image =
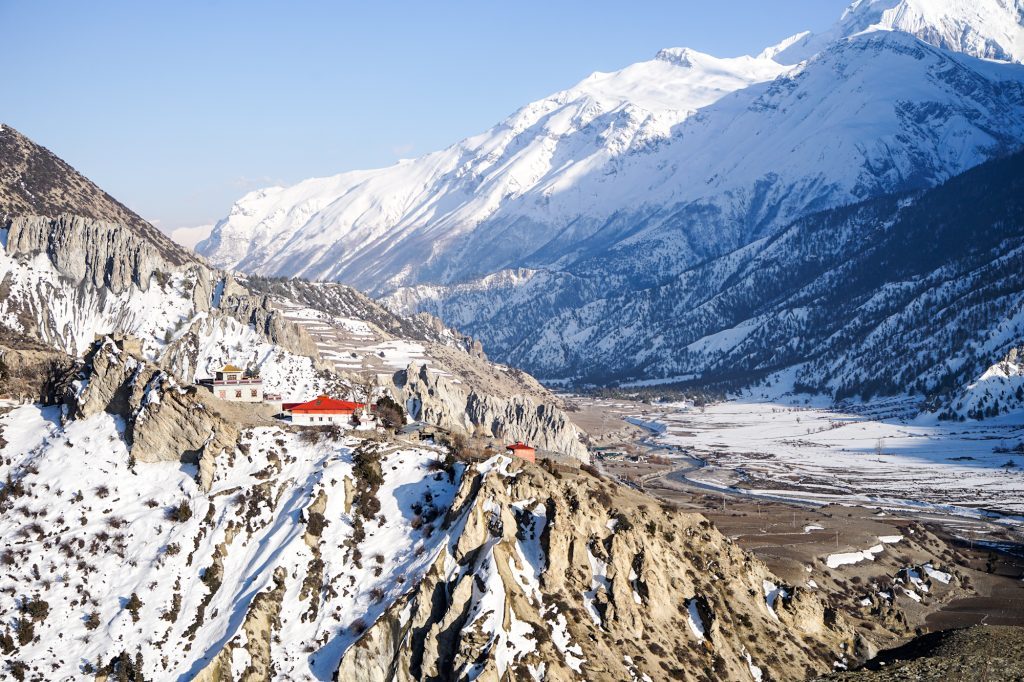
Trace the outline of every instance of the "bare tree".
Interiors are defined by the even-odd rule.
[[[378,389],[377,376],[375,374],[361,376],[354,388],[356,392],[358,401],[364,403],[365,407],[363,408],[364,412],[368,414]]]

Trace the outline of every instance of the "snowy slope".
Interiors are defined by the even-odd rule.
[[[380,170],[350,173],[257,192],[242,199],[198,249],[222,265],[271,274],[294,274],[342,280],[387,296],[388,305],[403,312],[428,311],[480,338],[495,357],[556,378],[587,377],[608,380],[619,367],[630,380],[698,375],[734,360],[732,349],[776,350],[780,335],[807,330],[806,309],[787,309],[777,325],[771,313],[748,324],[709,305],[684,311],[692,334],[680,329],[668,296],[709,301],[727,284],[730,265],[750,261],[788,226],[809,215],[878,197],[930,188],[990,159],[1014,152],[1024,143],[1024,66],[1017,63],[1021,25],[1020,2],[856,2],[824,35],[797,35],[755,56],[720,60],[685,49],[664,50],[657,58],[610,74],[596,74],[570,89],[527,106],[491,130],[437,153]],[[842,242],[854,249],[860,236],[882,225],[849,226]],[[716,271],[695,278],[688,272],[712,261]],[[834,277],[821,279],[823,293],[842,282]],[[867,381],[863,375],[839,380],[842,385]],[[870,373],[876,379],[890,370],[876,364]],[[766,364],[793,357],[792,348]]]
[[[341,279],[371,289],[393,278],[403,281],[412,275],[406,271],[428,254],[440,256],[480,222],[521,219],[545,225],[537,235],[549,239],[582,216],[599,221],[618,210],[634,189],[601,177],[615,174],[618,160],[635,154],[648,155],[673,137],[673,129],[699,109],[753,83],[768,81],[787,70],[767,57],[720,59],[686,49],[662,50],[655,58],[612,73],[595,73],[573,87],[526,106],[490,130],[437,153],[374,171],[361,171],[253,192],[239,201],[197,249],[217,265],[258,272]],[[508,252],[509,244],[500,246],[505,260],[529,255],[522,247]],[[559,238],[567,243],[579,238],[570,231]],[[387,264],[380,263],[387,249]]]
[[[126,448],[122,418],[104,411],[60,425],[60,409],[25,405],[0,415],[0,652],[0,674],[19,679],[81,679],[104,673],[108,679],[288,680],[475,679],[486,680],[661,679],[663,669],[688,680],[687,670],[715,667],[732,680],[746,668],[745,648],[777,679],[791,679],[809,669],[825,672],[855,634],[842,614],[825,616],[825,599],[809,592],[767,603],[752,587],[781,581],[701,517],[650,504],[650,498],[582,472],[558,474],[499,455],[472,465],[454,461],[441,448],[356,433],[336,435],[267,424],[245,428],[235,444],[204,455],[200,468],[178,462],[135,462]],[[700,637],[682,636],[675,604],[697,599],[704,627]],[[718,625],[726,615],[743,617],[748,633]]]
[[[1018,143],[1021,133],[1018,89],[1022,70],[962,60],[923,46],[918,39],[967,54],[1009,54],[977,45],[1015,45],[1020,34],[1019,15],[991,0],[982,7],[960,2],[924,4],[908,0],[895,6],[893,2],[855,3],[829,33],[787,41],[754,57],[719,59],[685,49],[664,50],[654,59],[608,74],[594,74],[574,87],[528,105],[492,129],[442,151],[384,169],[354,172],[253,192],[239,201],[197,249],[219,265],[263,273],[336,279],[378,292],[407,284],[459,282],[513,267],[562,267],[590,256],[625,262],[632,272],[652,265],[629,262],[639,244],[669,249],[657,265],[668,269],[738,245],[803,213],[890,190],[936,183]],[[780,64],[820,54],[810,65],[787,67]]]
[[[117,418],[104,413],[58,428],[58,409],[24,406],[0,418],[5,439],[3,476],[13,475],[29,498],[45,494],[54,504],[17,512],[20,494],[7,489],[0,529],[4,554],[16,563],[4,571],[0,611],[8,624],[31,585],[34,595],[49,603],[50,614],[34,624],[34,638],[5,659],[45,667],[53,679],[72,679],[101,666],[124,649],[133,657],[141,649],[147,679],[192,678],[232,639],[237,649],[230,661],[236,676],[253,661],[241,623],[251,603],[287,577],[278,617],[285,627],[270,645],[278,679],[329,679],[341,653],[359,632],[357,621],[370,622],[413,581],[417,580],[445,543],[446,534],[412,526],[410,505],[446,508],[454,496],[455,484],[430,468],[440,455],[433,449],[396,449],[381,457],[380,522],[366,528],[359,561],[350,544],[356,526],[363,526],[344,487],[354,480],[352,452],[363,442],[352,438],[312,443],[273,427],[249,430],[233,453],[221,459],[210,491],[198,487],[193,468],[173,462],[131,466]],[[309,538],[310,509],[321,496],[325,501],[318,514],[331,520]],[[311,656],[306,647],[330,632],[331,644]],[[189,518],[172,518],[171,511],[184,503],[191,512]],[[132,594],[140,599],[136,617],[126,607]],[[33,577],[33,563],[48,577],[44,582]],[[311,596],[307,576],[318,584]],[[321,559],[320,546],[334,549]]]
[[[1024,348],[1014,346],[1002,360],[988,368],[958,394],[950,409],[941,416],[948,418],[965,418],[980,419],[999,417],[1006,413],[1024,412],[1024,352]]]
[[[774,56],[782,63],[790,63],[810,57],[832,41],[866,31],[881,29],[905,32],[938,47],[978,57],[1017,62],[1024,62],[1024,2],[1020,0],[858,0],[849,6],[837,24],[822,34],[804,33],[795,37]]]

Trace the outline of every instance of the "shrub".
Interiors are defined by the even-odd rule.
[[[139,611],[143,605],[137,594],[133,592],[130,597],[125,606],[126,610],[128,610],[132,618],[133,622],[138,622],[140,618]]]
[[[13,660],[7,663],[7,667],[10,672],[12,678],[21,682],[26,679],[26,675],[29,671],[29,667],[25,662]]]
[[[33,641],[34,637],[34,627],[32,621],[28,618],[23,616],[17,619],[16,634],[20,645],[25,646]]]
[[[380,397],[376,403],[376,414],[382,425],[397,432],[405,423],[406,417],[405,412],[402,406],[388,395]]]
[[[308,533],[313,536],[320,537],[322,534],[327,522],[323,514],[318,512],[312,512],[308,514],[306,524]]]
[[[30,616],[34,622],[41,622],[45,620],[49,612],[49,604],[37,595],[31,599],[24,601],[22,605],[22,610]]]
[[[192,510],[187,500],[182,500],[179,504],[168,509],[166,515],[168,520],[180,523],[188,521],[192,516]]]

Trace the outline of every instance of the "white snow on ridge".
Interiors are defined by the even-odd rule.
[[[192,227],[180,227],[172,230],[167,234],[170,238],[179,244],[189,249],[194,249],[197,244],[204,239],[208,238],[214,227],[214,224],[206,224]]]
[[[397,263],[388,275],[394,277],[423,262],[421,238],[429,238],[436,254],[469,228],[515,204],[514,213],[546,221],[563,222],[577,218],[581,209],[579,181],[600,175],[617,157],[650,151],[673,135],[673,128],[700,109],[737,90],[775,78],[789,69],[766,57],[716,58],[684,47],[659,51],[657,58],[610,73],[593,73],[575,86],[525,106],[488,131],[421,158],[380,169],[307,180],[288,188],[275,187],[252,192],[241,199],[196,249],[217,266],[325,277],[349,269],[354,283],[368,288],[366,277],[355,274],[367,265],[377,269],[375,253],[385,236],[390,245],[388,259]],[[617,182],[598,191],[587,189],[586,212],[590,215],[608,215],[621,207],[622,200],[636,194],[634,185],[619,188]],[[650,178],[637,181],[650,185]]]
[[[358,620],[370,623],[424,573],[448,538],[441,531],[428,535],[408,524],[408,504],[427,495],[440,509],[450,506],[457,487],[428,466],[437,453],[421,448],[404,448],[383,456],[379,517],[366,524],[362,568],[343,556],[353,528],[343,482],[352,472],[351,450],[361,441],[350,439],[309,444],[297,435],[274,428],[256,428],[243,434],[243,448],[220,457],[210,493],[198,489],[194,468],[175,462],[137,464],[133,472],[118,418],[103,412],[59,428],[59,410],[28,405],[0,416],[0,428],[7,442],[0,453],[0,476],[24,474],[24,484],[60,503],[37,508],[31,517],[9,512],[0,517],[0,537],[11,540],[10,549],[43,557],[42,546],[58,543],[83,561],[65,561],[58,578],[40,583],[31,577],[29,564],[12,566],[0,576],[0,613],[12,615],[27,583],[52,607],[46,621],[34,624],[39,641],[21,646],[18,659],[44,668],[55,679],[80,678],[82,661],[109,660],[111,641],[133,652],[163,639],[159,655],[145,655],[145,676],[154,679],[192,678],[226,642],[245,643],[242,620],[254,595],[273,588],[275,567],[287,572],[280,616],[282,627],[270,644],[278,676],[290,679],[329,679],[344,651],[357,635],[351,626]],[[337,590],[302,597],[303,583],[314,557],[298,520],[321,491],[327,495],[326,523],[321,534],[323,582]],[[218,584],[212,593],[195,577],[211,568],[215,555],[222,560]],[[193,512],[187,520],[170,520],[167,511],[185,501]],[[332,643],[311,656],[304,643],[318,640],[328,632]],[[133,592],[140,598],[137,623],[124,606]],[[234,670],[248,664],[245,651],[236,651],[230,660]],[[522,628],[513,627],[512,641],[528,646]],[[154,563],[166,580],[152,582]],[[196,620],[197,608],[205,602],[205,619]],[[54,604],[79,604],[55,610]],[[96,613],[95,626],[85,618]],[[320,607],[311,612],[312,598]]]
[[[1021,57],[1020,0],[858,0],[829,32],[790,38],[754,57],[718,58],[685,48],[662,49],[655,58],[608,73],[594,73],[574,86],[526,105],[489,130],[434,153],[386,168],[350,172],[252,192],[240,199],[197,250],[217,265],[267,273],[341,279],[383,293],[404,285],[463,283],[494,276],[507,268],[561,267],[574,258],[574,249],[598,232],[612,216],[639,221],[666,207],[692,203],[737,213],[768,201],[779,225],[807,211],[853,202],[879,191],[896,191],[909,178],[936,182],[987,160],[996,126],[1011,136],[1022,124],[1003,115],[997,126],[985,122],[987,103],[962,97],[942,76],[953,68],[980,80],[1021,80],[1021,72],[1010,65],[972,61],[944,50],[985,57]],[[695,257],[655,219],[645,232],[623,237],[618,246],[661,245],[677,266]],[[763,234],[727,234],[715,227],[720,247],[737,248]],[[919,108],[948,113],[930,117],[927,136],[906,115]],[[711,238],[695,228],[687,236],[702,243]],[[922,53],[920,40],[936,44]]]
[[[830,42],[874,30],[885,30],[905,32],[938,47],[978,57],[1017,62],[1024,62],[1024,29],[1020,18],[1024,16],[1024,3],[1020,0],[854,0],[833,27],[820,34],[802,33],[787,39],[772,56],[784,63],[792,63],[811,57]]]

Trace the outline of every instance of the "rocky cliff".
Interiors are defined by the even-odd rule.
[[[180,265],[196,259],[191,254],[97,186],[43,146],[37,144],[7,125],[0,125],[0,225],[15,217],[32,216],[45,216],[52,218],[68,213],[104,223],[122,225],[142,237],[158,251],[163,259],[174,265]]]
[[[282,313],[274,307],[269,297],[264,295],[250,295],[246,292],[235,295],[227,295],[221,303],[222,310],[242,323],[250,326],[270,342],[280,346],[296,354],[318,359],[319,353],[316,344],[304,329],[286,320]]]
[[[177,462],[199,465],[199,482],[205,490],[209,488],[215,458],[226,449],[235,447],[239,434],[238,414],[231,404],[216,400],[212,394],[195,386],[181,387],[172,376],[119,348],[108,338],[98,343],[84,361],[79,380],[67,396],[65,414],[72,419],[85,419],[104,412],[118,416],[124,424],[123,439],[132,457],[137,462]]]
[[[507,440],[529,442],[541,449],[569,455],[583,461],[589,461],[589,454],[582,440],[582,434],[563,411],[551,401],[542,401],[524,393],[504,394],[498,391],[487,392],[470,382],[430,368],[427,364],[411,363],[408,368],[395,374],[393,378],[395,391],[403,398],[410,417],[453,431]]]
[[[432,347],[431,356],[443,358],[446,372],[459,378],[436,388],[443,396],[418,395],[414,386],[407,397],[431,404],[426,413],[433,424],[506,438],[528,438],[542,446],[585,457],[576,428],[558,411],[560,403],[535,381],[521,374],[507,381],[508,373],[488,364],[481,345],[425,314],[408,317],[397,316],[354,289],[342,285],[248,277],[240,280],[213,269],[176,245],[43,148],[7,128],[0,129],[0,156],[10,166],[0,173],[0,228],[4,249],[0,259],[0,340],[13,350],[39,343],[76,358],[89,352],[99,334],[135,338],[139,358],[171,374],[183,385],[208,377],[214,368],[230,361],[261,373],[268,391],[303,401],[321,392],[346,394],[361,378],[322,360],[319,343],[305,325],[287,317],[286,310],[300,310],[299,321],[328,320],[367,330],[395,346],[414,344]],[[378,349],[357,348],[357,355],[377,357]],[[155,440],[156,452],[165,452],[166,445]]]
[[[127,226],[70,214],[62,214],[53,218],[45,216],[20,216],[9,220],[6,249],[9,256],[30,258],[44,253],[61,275],[77,285],[84,284],[98,289],[104,287],[118,295],[133,286],[143,291],[147,291],[154,276],[163,276],[189,262],[177,258],[167,259],[167,252]],[[199,306],[208,307],[212,291],[210,272],[205,268],[194,268],[201,280],[196,291]]]
[[[345,653],[334,679],[352,681],[477,679],[614,680],[682,679],[694,680],[798,679],[813,671],[830,669],[833,661],[861,645],[848,626],[811,591],[784,586],[755,559],[741,551],[700,516],[661,509],[646,498],[587,475],[557,477],[536,466],[498,461],[468,471],[445,522],[462,525],[457,537],[438,555],[421,582],[404,595]]]

